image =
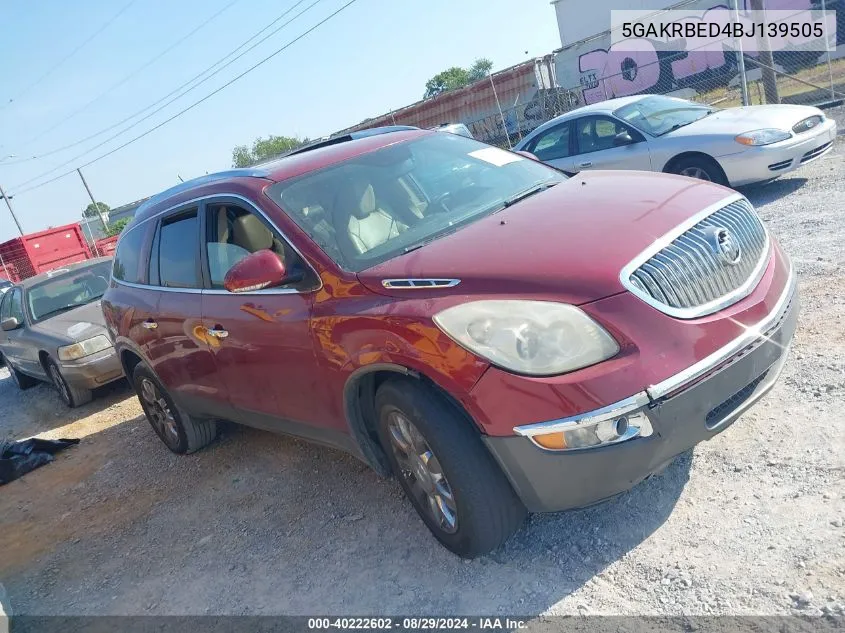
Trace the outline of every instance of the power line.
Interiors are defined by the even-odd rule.
[[[235,48],[199,73],[170,92],[152,103],[115,123],[105,128],[76,141],[29,158],[16,161],[10,161],[6,164],[15,164],[43,158],[59,153],[82,144],[118,127],[149,110],[185,88],[226,60],[282,19],[297,7],[305,1],[298,0],[295,4]],[[216,70],[210,75],[195,85],[187,89],[165,105],[170,103],[191,91],[273,35],[290,23],[290,21],[273,31],[237,56]],[[144,117],[124,129],[121,134],[149,117]],[[42,174],[19,185],[24,185],[46,174]],[[85,153],[101,146],[101,144],[88,149]],[[59,168],[68,163],[62,163]],[[162,108],[158,108],[153,114]]]
[[[57,63],[51,67],[36,80],[21,91],[16,97],[12,98],[0,107],[0,111],[4,109],[11,103],[16,101],[39,84],[70,59],[102,32],[106,29],[134,4],[136,0],[130,0],[127,4],[108,20],[104,24]]]
[[[17,187],[22,187],[51,174],[57,170],[77,160],[99,148],[127,132],[163,110],[172,103],[180,99],[193,90],[199,87],[218,73],[248,53],[253,49],[280,31],[303,14],[324,0],[315,0],[313,2],[286,22],[269,33],[242,52],[236,58],[235,56],[212,73],[183,92],[164,103],[148,114],[142,117],[104,140],[90,147],[83,152],[59,164],[52,168],[18,184]],[[279,17],[270,24],[273,24],[302,4],[305,0],[300,0]],[[148,105],[142,112],[149,109]],[[210,67],[212,68],[217,64],[215,63]],[[161,103],[160,99],[155,103]],[[106,130],[116,127],[112,126]],[[197,76],[201,76],[206,71]]]
[[[107,95],[126,83],[131,79],[166,55],[203,28],[223,13],[242,0],[232,0],[197,26],[135,70],[88,102],[53,125],[25,142],[22,147],[27,147],[45,136],[76,116]],[[40,158],[37,156],[16,160],[12,164],[27,162]]]
[[[213,91],[159,124],[113,149],[79,166],[78,168],[86,167],[124,148],[174,120],[202,103],[231,85],[285,50],[333,18],[359,0],[348,0],[348,2],[289,42]],[[19,191],[16,194],[25,193],[44,186],[75,172],[77,167],[69,171],[54,177],[46,181]]]
[[[248,48],[206,77],[180,94],[177,95],[146,115],[111,136],[62,163],[17,185],[18,188],[29,184],[51,174],[65,166],[70,164],[111,141],[150,118],[189,92],[197,88],[220,72],[255,48],[302,15],[315,6],[323,0],[316,0],[289,20],[285,22]],[[304,2],[304,0],[299,0],[280,17],[283,17],[289,13],[295,8]],[[150,108],[150,106],[140,111],[141,113]],[[174,94],[178,89],[168,94]],[[270,24],[277,22],[278,18]],[[106,130],[111,129],[116,126],[112,126]],[[214,68],[215,63],[209,68]],[[208,70],[198,75],[199,77]],[[125,121],[134,117],[128,117]],[[192,80],[185,84],[191,83]]]

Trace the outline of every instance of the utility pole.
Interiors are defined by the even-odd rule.
[[[23,237],[24,233],[23,232],[20,224],[15,214],[11,204],[10,199],[5,193],[0,185],[0,195],[5,201],[11,215],[16,225],[21,236]]]
[[[734,38],[736,42],[736,53],[740,78],[741,98],[743,106],[749,106],[747,79],[741,38]],[[734,23],[738,23],[739,19],[738,4],[737,0],[730,0],[730,6],[733,13]]]
[[[108,226],[101,213],[100,208],[91,191],[80,169],[78,167],[77,171],[88,194],[93,204],[99,218],[101,222],[104,232],[108,232]]]
[[[501,120],[503,127],[503,131],[505,135],[509,149],[513,147],[510,140],[506,122],[499,100],[494,81],[493,77],[492,72],[488,74],[495,99],[498,111],[500,115]]]
[[[760,31],[757,38],[759,51],[759,57],[766,102],[768,104],[775,104],[780,102],[774,66],[774,62],[770,46],[768,35],[765,29]],[[763,4],[763,0],[750,0],[750,7],[754,11],[762,13],[764,9]]]

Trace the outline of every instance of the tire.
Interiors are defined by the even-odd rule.
[[[145,414],[153,429],[165,445],[175,454],[188,454],[200,450],[212,442],[217,436],[217,420],[197,419],[191,416],[176,404],[149,368],[140,362],[133,371],[132,383]]]
[[[674,163],[669,171],[676,174],[708,181],[727,186],[730,186],[727,178],[722,169],[714,159],[703,156],[690,156],[679,160]]]
[[[70,408],[75,408],[88,403],[93,399],[93,394],[91,390],[73,386],[64,378],[57,363],[51,359],[46,360],[46,367],[47,373],[63,402]]]
[[[17,370],[7,361],[3,358],[4,363],[7,367],[13,381],[20,390],[26,390],[36,385],[38,381],[34,378],[22,373]]]
[[[519,529],[526,516],[526,510],[471,423],[451,404],[433,390],[412,379],[389,379],[378,388],[375,400],[378,435],[392,468],[409,499],[430,531],[449,550],[463,558],[473,558],[494,551]],[[423,441],[421,445],[402,435],[400,427],[403,419],[411,424]],[[406,459],[399,445],[403,443],[410,448],[413,444],[417,457]],[[428,490],[433,490],[437,499],[423,490],[428,483]],[[450,513],[454,518],[454,526],[447,520]]]

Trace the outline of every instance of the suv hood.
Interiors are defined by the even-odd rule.
[[[31,329],[54,337],[66,339],[70,342],[78,342],[100,334],[106,334],[105,322],[101,307],[101,301],[98,300],[71,310],[64,312],[33,325]]]
[[[653,242],[687,218],[735,193],[722,186],[678,176],[632,171],[595,171],[579,175],[501,211],[483,218],[416,250],[359,273],[360,281],[373,292],[398,297],[451,293],[542,297],[577,305],[625,291],[619,279],[621,269]],[[381,282],[386,279],[439,279],[460,279],[457,287],[425,290],[385,288]]]
[[[780,104],[731,108],[718,111],[666,135],[667,137],[676,136],[711,134],[727,134],[733,136],[747,132],[767,128],[776,128],[789,132],[796,123],[808,117],[822,113],[815,108],[807,106]]]

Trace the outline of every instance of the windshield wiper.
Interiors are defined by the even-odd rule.
[[[504,200],[502,204],[502,208],[507,208],[529,197],[546,190],[558,184],[558,180],[554,182],[549,182],[536,185]]]

